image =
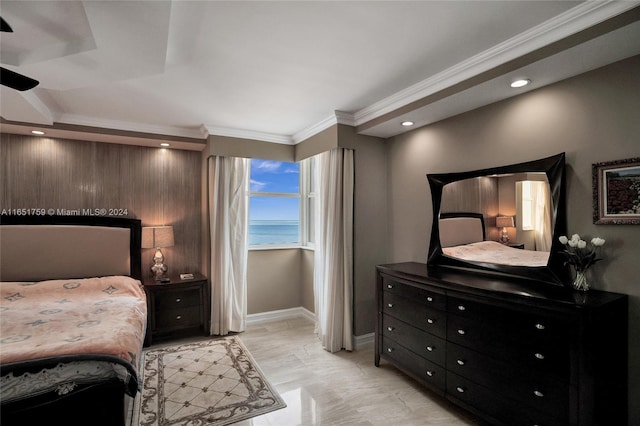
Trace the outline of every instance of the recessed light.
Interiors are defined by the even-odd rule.
[[[45,132],[37,130],[32,130],[31,133],[35,135],[44,135],[45,133]]]
[[[170,144],[168,143],[161,143],[160,146],[165,147],[170,147]]]
[[[531,83],[531,80],[527,79],[519,79],[514,81],[513,81],[510,86],[513,88],[518,88],[523,87]]]
[[[401,123],[401,125],[406,127],[413,126],[415,123],[412,121],[405,121]]]

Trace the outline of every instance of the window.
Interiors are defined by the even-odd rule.
[[[522,193],[521,197],[522,211],[522,230],[534,230],[534,213],[533,190],[533,186],[534,182],[530,181],[522,181],[521,185],[521,191]]]
[[[254,247],[295,246],[306,245],[312,236],[308,229],[313,217],[313,204],[309,195],[311,188],[309,167],[310,161],[306,160],[299,163],[252,159],[250,175],[249,226],[249,245]]]
[[[314,176],[315,170],[315,161],[313,157],[301,161],[302,170],[301,179],[302,187],[301,191],[302,203],[302,212],[304,219],[302,229],[302,235],[303,245],[310,247],[313,247],[315,240],[314,228],[315,224],[314,215],[315,217],[315,204],[316,192]]]
[[[249,227],[249,245],[257,245],[276,244],[280,245],[300,243],[300,171],[299,164],[275,161],[251,159],[250,182]]]

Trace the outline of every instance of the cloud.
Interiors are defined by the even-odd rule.
[[[250,191],[255,192],[261,191],[267,184],[266,182],[256,181],[258,180],[251,179],[250,182]]]
[[[278,171],[282,164],[283,163],[278,161],[264,160],[256,160],[252,160],[252,165],[255,171],[267,173],[272,173]]]

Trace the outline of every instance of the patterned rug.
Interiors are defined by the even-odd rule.
[[[143,378],[143,390],[135,400],[132,426],[199,425],[226,425],[282,408],[286,405],[280,396],[272,389],[248,351],[236,336],[144,351],[141,373]]]

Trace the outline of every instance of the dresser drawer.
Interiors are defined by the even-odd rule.
[[[383,280],[383,290],[386,292],[396,294],[412,300],[417,303],[443,311],[446,309],[446,297],[443,292],[439,292],[434,289],[405,284],[400,281],[385,277]]]
[[[472,349],[489,357],[520,365],[524,368],[530,369],[540,374],[547,374],[555,376],[560,380],[570,381],[570,351],[566,344],[559,342],[555,343],[530,341],[526,342],[521,340],[497,323],[476,321],[470,318],[454,315],[450,315],[448,319],[447,341]]]
[[[199,288],[193,288],[191,289],[185,289],[157,292],[155,296],[155,308],[157,312],[173,309],[180,309],[188,307],[196,307],[200,305],[201,301]]]
[[[516,359],[514,363],[509,363],[495,359],[458,345],[448,342],[446,370],[489,388],[496,393],[519,401],[542,411],[553,414],[557,411],[568,412],[570,397],[570,387],[568,382],[559,381],[550,376],[529,368],[518,365]]]
[[[393,340],[422,357],[443,367],[445,363],[445,340],[436,336],[416,328],[388,315],[383,315],[382,327],[382,332],[384,336]]]
[[[537,410],[525,404],[499,394],[493,390],[450,372],[446,372],[446,389],[447,397],[455,402],[460,401],[474,407],[494,420],[490,423],[508,426],[531,426],[535,425],[566,426],[569,422],[568,411],[561,411],[552,414]],[[504,391],[508,393],[508,386]]]
[[[570,323],[566,318],[552,317],[549,313],[539,314],[532,313],[498,307],[494,305],[462,299],[450,296],[447,301],[447,313],[472,318],[477,321],[488,321],[510,332],[516,339],[527,341],[559,341],[567,346],[572,336]]]
[[[383,312],[402,320],[416,327],[442,338],[446,338],[446,312],[438,310],[427,304],[421,303],[417,303],[404,297],[401,297],[395,293],[384,292],[383,297]]]
[[[429,385],[434,389],[443,394],[445,385],[445,372],[444,368],[419,356],[405,348],[390,338],[383,336],[381,350],[383,356],[395,362],[399,366],[417,379]]]

